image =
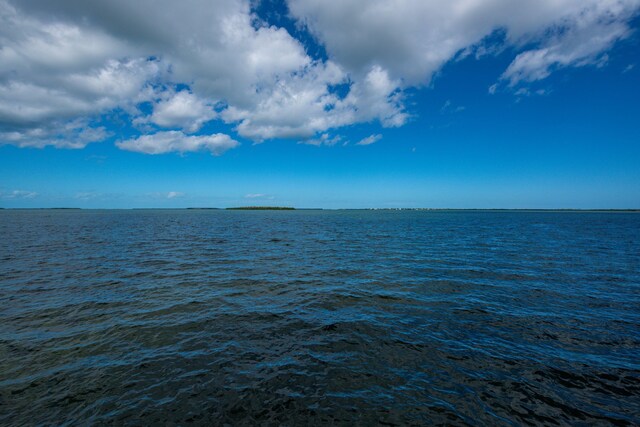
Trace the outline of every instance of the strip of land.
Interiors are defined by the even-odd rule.
[[[265,206],[248,206],[246,207],[230,207],[225,209],[230,210],[295,210],[295,208],[291,207],[287,207]]]

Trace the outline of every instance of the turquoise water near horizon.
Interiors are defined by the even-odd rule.
[[[640,422],[640,214],[615,212],[316,210],[276,211],[173,210],[5,210],[0,211],[0,408],[1,425],[79,424],[380,424],[468,424],[472,425],[577,424],[634,425]]]

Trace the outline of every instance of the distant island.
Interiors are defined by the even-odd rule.
[[[230,207],[225,209],[230,210],[295,210],[295,208],[293,207],[285,207],[263,206],[248,206],[246,207]]]

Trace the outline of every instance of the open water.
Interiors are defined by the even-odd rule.
[[[454,211],[261,211],[149,210],[128,211],[0,210],[0,425],[257,425],[400,425],[423,424],[516,425],[526,424],[621,425],[640,424],[640,213]]]

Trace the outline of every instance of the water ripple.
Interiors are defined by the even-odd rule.
[[[640,425],[640,214],[518,212],[268,211],[4,211],[0,212],[0,420],[1,425],[117,424],[366,425],[468,424],[472,425],[569,424]]]

